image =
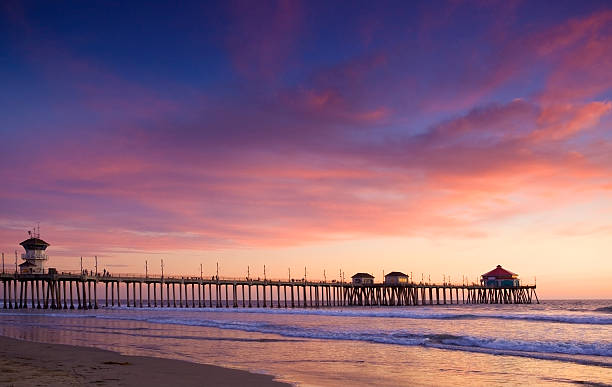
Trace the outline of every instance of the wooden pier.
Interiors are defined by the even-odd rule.
[[[477,285],[427,284],[420,283],[355,285],[350,283],[314,281],[298,281],[235,279],[207,279],[192,277],[154,277],[85,275],[71,274],[0,274],[3,290],[3,309],[33,308],[40,309],[97,309],[101,307],[121,306],[139,308],[147,307],[168,308],[253,308],[309,308],[363,306],[401,306],[467,304],[524,304],[539,303],[534,285],[511,287],[489,287]]]

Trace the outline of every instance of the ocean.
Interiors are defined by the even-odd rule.
[[[275,375],[279,380],[305,386],[612,386],[612,300],[573,300],[569,301],[543,301],[538,305],[449,305],[397,307],[357,307],[306,309],[219,308],[215,309],[106,308],[85,311],[21,310],[0,310],[0,335],[32,341],[95,347],[127,354],[169,358],[216,365]]]

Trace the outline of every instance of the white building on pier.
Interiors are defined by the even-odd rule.
[[[21,255],[21,258],[26,261],[19,265],[20,273],[25,274],[44,274],[44,263],[48,260],[48,256],[45,251],[49,244],[40,238],[39,232],[32,233],[30,230],[30,238],[20,243],[24,248],[26,252]]]

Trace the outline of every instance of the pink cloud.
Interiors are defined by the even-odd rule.
[[[537,36],[532,43],[540,56],[553,61],[553,69],[540,98],[545,102],[550,103],[564,101],[584,100],[609,89],[612,85],[608,70],[612,65],[612,53],[609,48],[612,44],[612,11],[602,11],[584,17],[572,19]]]
[[[612,21],[612,11],[600,11],[585,17],[575,18],[549,29],[538,37],[536,42],[539,55],[549,55],[555,51],[562,50],[575,45],[585,39],[590,39],[595,36],[598,36],[602,29],[609,28]]]
[[[577,106],[568,104],[562,105],[554,105],[543,109],[538,119],[539,129],[533,133],[534,138],[550,140],[559,140],[576,134],[582,131],[593,127],[598,124],[601,118],[612,110],[612,102],[593,102]]]
[[[82,98],[75,108],[101,113],[104,130],[88,132],[92,126],[72,128],[74,136],[54,140],[36,158],[7,160],[12,170],[0,173],[7,188],[0,192],[6,224],[12,224],[35,204],[42,222],[49,224],[51,238],[71,252],[129,248],[147,251],[300,245],[312,241],[369,236],[405,235],[486,237],[488,224],[591,198],[611,185],[610,142],[575,141],[587,132],[603,135],[607,129],[601,125],[612,105],[597,98],[608,85],[602,78],[609,55],[605,50],[609,16],[596,14],[518,40],[535,42],[524,47],[526,59],[545,58],[553,70],[538,94],[497,103],[478,105],[483,96],[527,71],[518,56],[519,46],[509,45],[501,57],[491,60],[488,74],[470,66],[465,78],[450,86],[440,81],[423,95],[423,102],[412,94],[418,78],[388,71],[398,63],[382,52],[360,56],[319,69],[293,87],[283,87],[258,100],[256,92],[245,87],[244,95],[228,100],[198,94],[193,105],[117,76],[111,71],[58,50],[43,68]],[[299,7],[281,2],[269,9],[239,5],[233,9],[239,26],[226,37],[235,66],[247,77],[273,79],[291,59],[301,16]],[[404,118],[425,105],[443,111],[474,107],[466,112],[457,112],[427,128],[404,126]],[[75,240],[65,225],[80,229],[81,239]],[[261,12],[270,17],[270,22],[260,26]],[[586,73],[586,77],[572,78],[572,71]],[[42,166],[44,173],[30,176]],[[261,27],[261,34],[250,34]]]

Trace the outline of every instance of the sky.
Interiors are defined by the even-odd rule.
[[[0,250],[5,253],[6,270],[14,270],[15,253],[28,230],[40,222],[41,237],[50,243],[48,266],[78,271],[82,255],[84,267],[92,269],[97,255],[99,271],[135,273],[159,273],[162,259],[167,274],[216,274],[227,277],[262,277],[265,264],[267,278],[335,279],[369,271],[380,281],[384,272],[403,271],[415,280],[472,282],[498,264],[519,274],[524,283],[537,283],[540,298],[612,298],[612,4],[608,1],[433,1],[395,2],[265,1],[181,2],[95,1],[22,2],[8,0],[0,6]]]

